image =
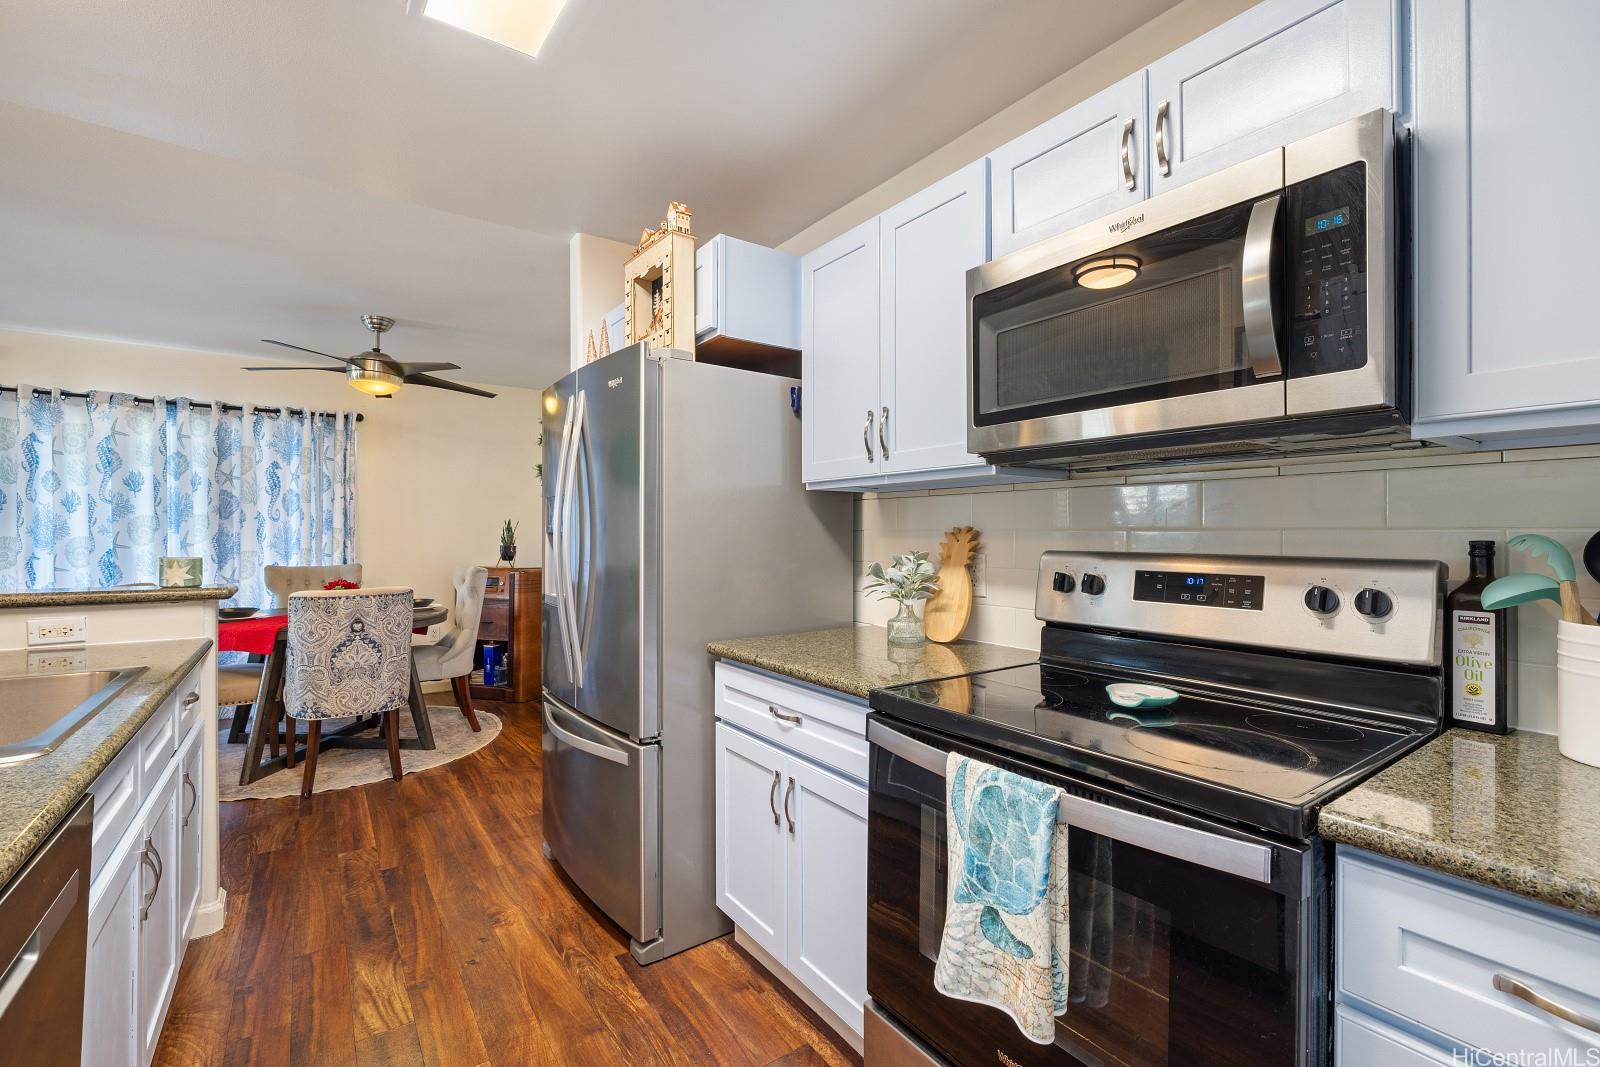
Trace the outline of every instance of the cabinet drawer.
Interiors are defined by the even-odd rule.
[[[1341,850],[1337,865],[1337,980],[1341,1002],[1354,997],[1436,1032],[1447,1042],[1504,1054],[1523,1049],[1572,1050],[1581,1057],[1600,1046],[1600,1033],[1578,1027],[1495,985],[1512,980],[1531,992],[1595,1021],[1600,1019],[1600,925],[1454,879],[1409,872],[1405,868]]]
[[[510,639],[511,630],[507,613],[501,612],[492,615],[486,612],[480,619],[477,637],[481,640],[490,640],[505,641]]]
[[[1334,1034],[1336,1067],[1431,1067],[1462,1062],[1452,1059],[1441,1051],[1348,1008],[1337,1008]]]
[[[783,683],[758,673],[719,663],[716,668],[716,715],[720,719],[835,770],[859,782],[866,782],[869,750],[865,735],[866,706]]]
[[[172,696],[176,721],[175,747],[201,719],[204,704],[200,672],[196,670],[184,679]]]
[[[177,714],[179,696],[175,694],[166,700],[137,733],[129,747],[137,753],[141,785],[140,800],[148,796],[167,765],[175,756],[178,747]]]
[[[96,879],[136,817],[140,804],[140,762],[137,744],[129,744],[118,753],[92,784],[88,792],[94,798],[92,841],[91,883]]]

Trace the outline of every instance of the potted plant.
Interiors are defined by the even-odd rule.
[[[920,619],[913,605],[929,598],[938,586],[937,574],[926,551],[895,555],[887,568],[875,561],[869,568],[866,590],[880,599],[896,601],[899,605],[898,613],[887,623],[889,643],[902,646],[918,646],[926,640]]]
[[[517,524],[507,518],[501,531],[499,555],[501,560],[509,566],[513,564],[517,553],[516,536]]]

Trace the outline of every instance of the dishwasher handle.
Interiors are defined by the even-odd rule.
[[[77,903],[80,890],[80,874],[74,870],[23,946],[0,979],[0,1016],[4,1015],[21,991]]]

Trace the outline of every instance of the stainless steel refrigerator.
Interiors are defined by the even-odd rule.
[[[792,379],[696,362],[687,354],[637,345],[614,353],[566,376],[543,393],[545,527],[543,622],[543,822],[546,850],[590,899],[630,935],[633,956],[647,964],[730,930],[714,899],[714,710],[709,640],[850,624],[853,607],[851,497],[804,490],[800,481],[800,421],[789,407]]]

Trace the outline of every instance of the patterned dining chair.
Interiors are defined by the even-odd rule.
[[[409,705],[414,591],[403,587],[379,587],[372,589],[293,592],[288,599],[287,651],[284,705],[287,716],[308,722],[302,797],[312,795],[322,722],[327,720],[381,716],[394,781],[402,778],[398,731],[399,714]]]
[[[450,627],[439,639],[414,640],[413,653],[419,680],[423,682],[451,680],[454,697],[473,731],[478,733],[480,726],[471,699],[469,677],[474,665],[475,646],[485,601],[487,570],[484,566],[467,565],[457,568],[454,574],[455,603]]]
[[[288,598],[294,592],[323,590],[327,583],[336,579],[342,579],[360,584],[362,577],[362,565],[358,563],[318,566],[296,566],[268,565],[263,568],[263,582],[273,601],[271,606],[281,611],[286,609]]]

